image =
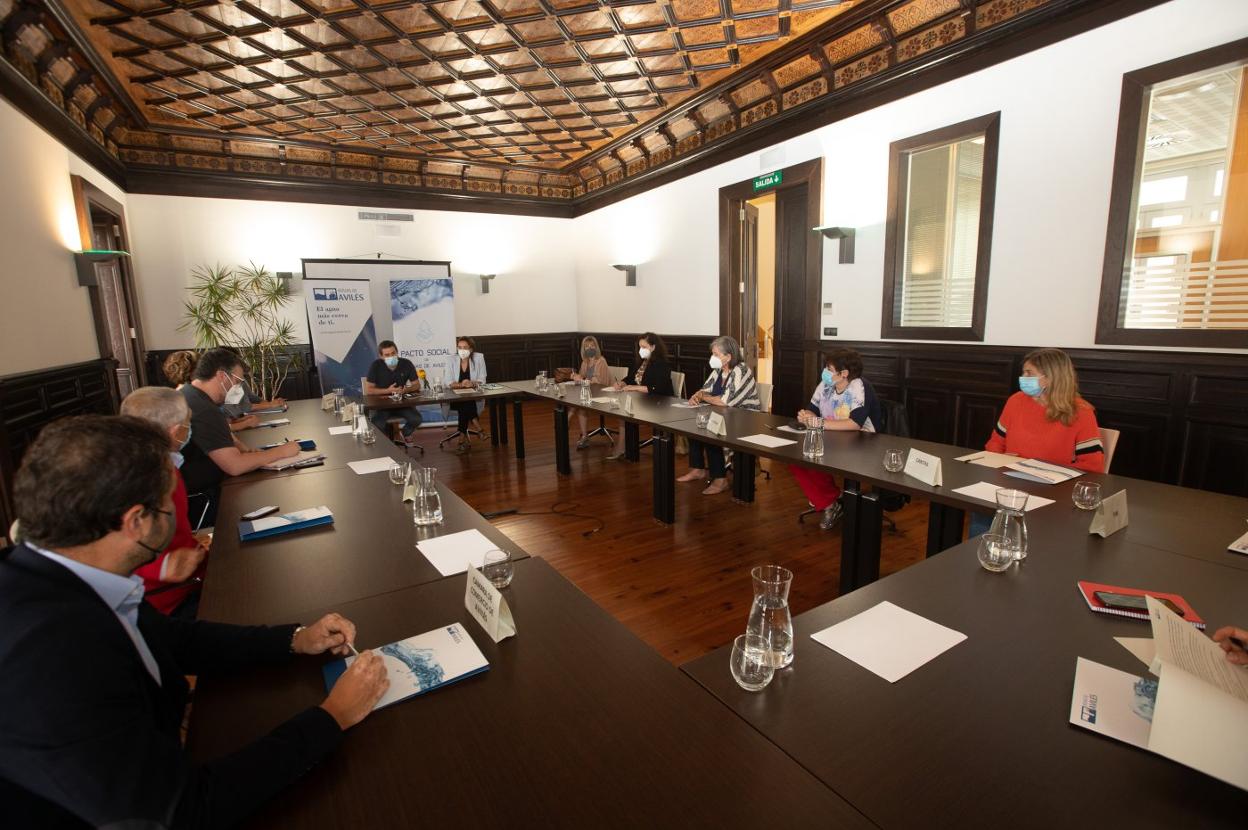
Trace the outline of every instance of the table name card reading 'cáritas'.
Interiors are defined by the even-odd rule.
[[[495,643],[514,635],[516,631],[514,620],[506,600],[498,589],[474,567],[469,565],[467,569],[467,581],[465,595],[465,607]]]
[[[726,423],[722,414],[716,412],[709,415],[706,428],[709,433],[724,437],[727,435]]]
[[[941,458],[912,448],[909,452],[904,470],[905,474],[913,477],[930,486],[942,486]]]

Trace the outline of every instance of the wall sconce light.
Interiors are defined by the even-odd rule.
[[[854,260],[855,246],[855,229],[835,226],[822,226],[811,229],[815,232],[821,232],[826,239],[840,239],[840,245],[839,264],[852,264]]]
[[[497,275],[491,274],[489,275],[480,275],[481,285],[481,294],[486,294],[490,293],[490,283]]]
[[[88,250],[79,252],[74,252],[74,256],[78,281],[79,285],[86,287],[98,285],[98,278],[95,271],[95,264],[103,262],[117,261],[121,256],[130,256],[129,252],[110,250]]]
[[[626,276],[626,286],[633,287],[637,286],[636,265],[618,264],[613,264],[612,268],[625,272]]]

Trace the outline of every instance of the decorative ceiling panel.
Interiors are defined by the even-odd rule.
[[[423,196],[462,208],[465,198],[516,201],[521,212],[582,208],[617,188],[748,142],[786,122],[809,129],[830,121],[861,90],[893,83],[922,88],[923,69],[975,51],[1002,50],[1025,28],[1099,7],[1103,0],[449,0],[0,0],[0,69],[13,70],[63,119],[88,134],[95,165],[140,178],[144,192],[164,192],[160,176],[177,173],[176,193],[193,178],[233,193],[239,174],[266,187],[344,198],[366,189],[381,202]]]

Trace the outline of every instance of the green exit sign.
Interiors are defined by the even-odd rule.
[[[757,177],[753,179],[753,191],[756,192],[773,187],[781,184],[783,175],[781,171],[776,171],[765,175]]]

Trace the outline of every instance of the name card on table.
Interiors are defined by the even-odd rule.
[[[509,606],[499,590],[473,566],[469,565],[467,569],[467,581],[465,597],[465,607],[495,643],[514,635],[516,630]]]
[[[1128,522],[1128,509],[1126,491],[1122,490],[1102,500],[1094,515],[1088,533],[1107,537],[1127,526]]]
[[[347,423],[353,423],[356,415],[356,403],[350,403],[343,406],[340,415],[342,422]]]
[[[332,392],[322,396],[321,401],[321,411],[332,410],[334,405],[335,394]]]
[[[706,427],[707,431],[713,434],[721,436],[726,436],[727,432],[726,423],[721,413],[711,413],[708,418]]]
[[[912,448],[909,452],[904,470],[905,474],[913,477],[930,486],[942,486],[941,458]]]

